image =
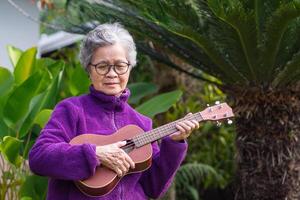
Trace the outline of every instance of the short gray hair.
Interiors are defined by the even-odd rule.
[[[118,43],[124,47],[127,54],[127,59],[133,68],[136,64],[136,57],[137,53],[135,44],[131,35],[121,24],[117,23],[110,24],[106,23],[98,26],[94,29],[89,32],[83,40],[80,48],[80,52],[79,57],[82,65],[87,72],[88,70],[88,65],[90,64],[95,48],[111,45]]]

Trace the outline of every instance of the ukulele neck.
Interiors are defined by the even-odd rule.
[[[199,111],[198,113],[196,113],[180,119],[164,125],[149,131],[143,134],[135,136],[133,139],[133,143],[134,142],[136,147],[140,147],[158,140],[173,133],[178,131],[177,127],[176,129],[176,124],[179,122],[186,120],[195,120],[199,122],[203,120],[202,116],[201,115]]]

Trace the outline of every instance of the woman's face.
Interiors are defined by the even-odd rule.
[[[130,71],[130,67],[124,75],[118,75],[111,67],[109,72],[104,75],[99,75],[96,71],[94,66],[90,65],[90,77],[93,85],[95,89],[104,93],[108,95],[112,95],[119,96],[123,91],[126,87],[129,77]],[[115,44],[107,46],[100,47],[95,50],[91,60],[91,64],[106,63],[111,65],[117,63],[124,62],[128,63],[126,56],[126,52],[124,48],[119,44]]]

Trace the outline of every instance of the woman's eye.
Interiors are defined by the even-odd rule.
[[[105,64],[100,64],[96,66],[97,68],[102,69],[100,68],[105,68],[109,65]]]
[[[127,65],[123,63],[119,63],[115,65],[116,67],[121,68],[127,67]]]

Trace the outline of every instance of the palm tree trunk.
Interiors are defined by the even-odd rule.
[[[235,200],[293,200],[300,199],[300,90],[295,88],[285,88],[280,90],[253,88],[246,90],[235,88],[230,88],[230,93],[233,95],[235,107],[237,134],[236,142],[237,150],[237,155],[236,159],[237,163],[236,193]]]

